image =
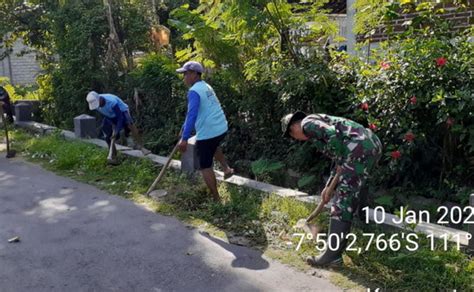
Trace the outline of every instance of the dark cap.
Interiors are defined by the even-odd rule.
[[[304,112],[300,111],[297,111],[297,112],[290,114],[285,115],[281,120],[281,125],[284,138],[285,137],[289,137],[289,130],[291,125],[295,122],[303,119],[307,116]]]

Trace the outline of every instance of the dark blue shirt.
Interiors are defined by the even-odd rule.
[[[200,104],[200,97],[198,93],[190,90],[187,97],[188,99],[188,109],[185,122],[183,128],[183,130],[182,139],[186,141],[190,138],[193,130],[194,130]]]
[[[103,127],[105,120],[109,120],[110,121],[115,125],[115,134],[117,135],[125,126],[125,119],[123,118],[123,114],[118,105],[116,105],[111,108],[114,113],[115,113],[115,117],[111,118],[104,116],[104,117],[102,125]]]

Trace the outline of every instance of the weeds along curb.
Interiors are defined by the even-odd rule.
[[[311,196],[306,193],[284,188],[234,175],[224,182],[246,187],[260,191],[277,195],[283,197],[292,197],[300,201],[308,203],[318,204],[320,200],[320,196]],[[448,236],[448,240],[458,243],[464,246],[468,246],[468,232],[463,231],[430,223],[418,223],[413,231],[425,234],[434,234],[434,237],[441,239]],[[15,125],[26,130],[44,135],[49,134],[55,131],[60,131],[61,135],[70,140],[77,140],[96,145],[103,148],[107,148],[106,142],[99,139],[84,139],[76,138],[74,132],[63,130],[47,125],[35,122],[17,122]],[[383,218],[383,222],[377,224],[386,225],[405,230],[406,226],[401,223],[395,223],[399,218],[395,215],[379,210],[369,209],[368,214],[369,219],[373,222],[375,218]],[[144,156],[141,151],[132,149],[132,148],[117,144],[117,150],[126,155],[141,158],[145,157],[155,163],[163,165],[166,161],[167,157],[151,154]],[[170,167],[177,170],[181,170],[181,161],[177,160],[171,160]],[[223,174],[221,171],[216,171],[216,178],[220,181],[224,181]],[[328,203],[325,208],[330,208]]]

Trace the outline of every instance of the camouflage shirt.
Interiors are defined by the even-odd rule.
[[[376,146],[372,138],[373,135],[370,130],[355,122],[345,118],[332,116],[324,114],[313,114],[306,117],[302,122],[302,128],[304,132],[315,144],[318,150],[327,156],[335,160],[337,164],[341,164],[348,158],[352,156],[362,156],[365,151],[374,149]]]

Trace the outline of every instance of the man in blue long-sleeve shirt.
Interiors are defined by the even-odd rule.
[[[196,145],[199,158],[200,168],[204,181],[210,190],[214,200],[219,201],[219,196],[215,174],[212,166],[214,157],[219,161],[223,169],[225,178],[230,177],[234,171],[227,163],[221,148],[219,146],[226,134],[228,129],[227,121],[218,99],[212,87],[200,78],[204,70],[203,66],[197,62],[191,61],[184,64],[182,68],[177,69],[177,72],[183,73],[185,84],[190,88],[187,95],[188,101],[188,107],[186,119],[183,126],[181,139],[179,145],[180,152],[186,151],[187,145],[187,141],[191,136],[193,130],[196,130]]]
[[[125,130],[125,136],[128,136],[131,132],[135,143],[135,148],[140,149],[145,155],[150,153],[150,151],[143,148],[141,138],[130,114],[128,105],[123,102],[120,98],[115,95],[106,93],[104,94],[99,94],[94,91],[90,91],[87,96],[87,100],[90,110],[96,110],[104,116],[102,123],[102,130],[106,138],[106,141],[110,149],[111,138],[114,137],[118,139],[122,130]],[[112,164],[116,164],[116,149],[114,144],[113,147],[113,159],[108,163]]]

